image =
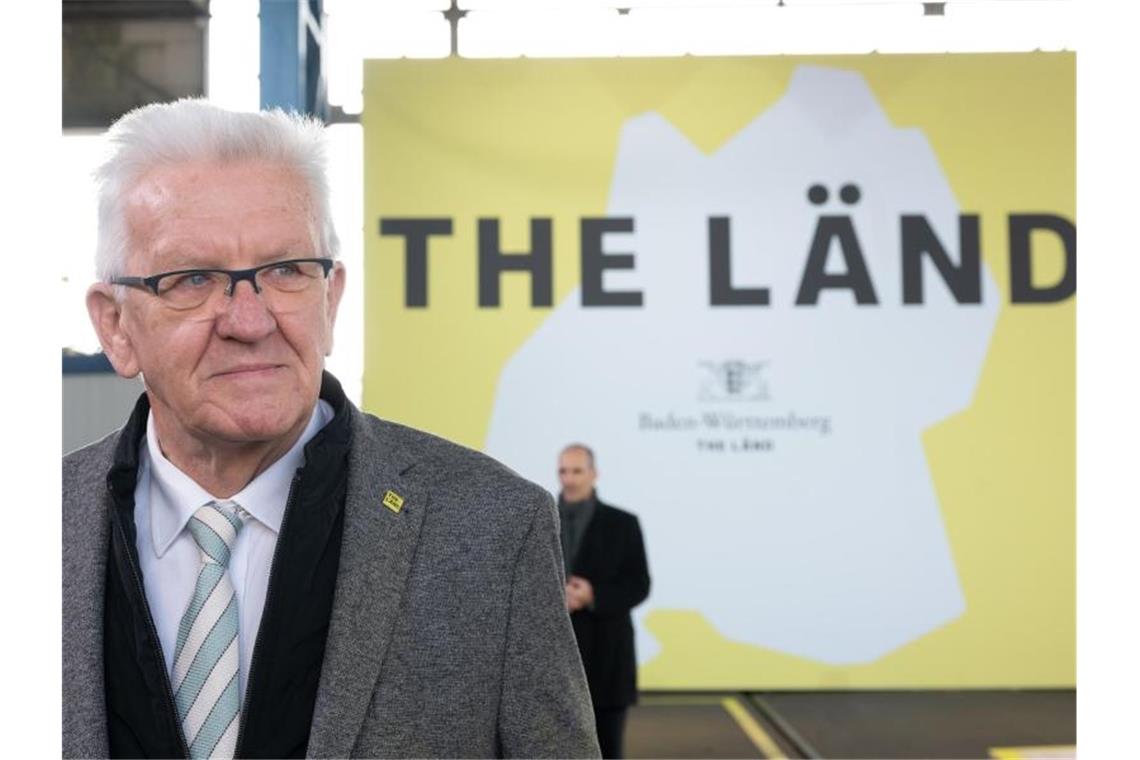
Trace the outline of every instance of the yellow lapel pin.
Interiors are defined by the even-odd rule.
[[[386,492],[382,502],[384,506],[394,513],[399,513],[404,505],[404,498],[391,490],[386,491]]]

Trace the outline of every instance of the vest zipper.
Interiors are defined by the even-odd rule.
[[[184,757],[189,758],[190,754],[180,721],[170,679],[165,667],[165,658],[160,646],[157,630],[146,597],[144,587],[120,521],[116,515],[114,521],[116,530],[127,556],[127,563],[136,587],[139,596],[142,600],[146,620],[153,644],[153,648],[163,673],[163,681],[167,698],[167,705],[173,717],[181,750]]]
[[[284,534],[301,477],[299,473],[293,477],[282,518],[281,526],[275,545],[270,567],[270,575],[267,583],[265,607],[262,613],[262,621],[266,620],[266,614],[274,599],[272,592],[277,569],[279,549],[281,544],[281,538]],[[235,757],[242,757],[243,741],[247,723],[248,709],[253,692],[254,682],[253,675],[258,672],[256,666],[263,636],[259,620],[259,628],[251,658],[247,684],[240,715],[239,730],[235,748]]]

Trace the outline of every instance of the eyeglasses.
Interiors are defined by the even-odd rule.
[[[252,268],[239,270],[217,269],[191,269],[166,272],[147,277],[119,277],[111,279],[112,284],[145,287],[172,309],[179,310],[195,309],[209,303],[216,303],[224,296],[231,297],[240,281],[249,281],[256,294],[261,294],[275,306],[285,306],[310,290],[314,285],[327,277],[335,262],[329,258],[302,258],[278,261]]]

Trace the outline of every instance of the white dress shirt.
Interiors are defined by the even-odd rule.
[[[152,415],[148,416],[146,446],[140,450],[140,470],[135,492],[134,518],[137,530],[137,546],[145,592],[162,647],[168,675],[171,671],[180,621],[192,597],[201,564],[199,550],[186,525],[197,509],[215,498],[174,465],[160,451]],[[253,651],[264,605],[275,547],[295,471],[304,463],[303,446],[334,417],[334,409],[322,399],[315,407],[307,427],[290,450],[230,498],[250,515],[236,540],[228,568],[239,611],[239,686],[243,701]]]

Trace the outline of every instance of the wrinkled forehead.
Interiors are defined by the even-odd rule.
[[[123,199],[128,238],[128,266],[236,266],[238,261],[258,262],[286,255],[314,256],[319,248],[318,225],[308,185],[300,174],[287,167],[260,162],[249,162],[232,164],[194,163],[160,166],[142,174],[128,188]]]

